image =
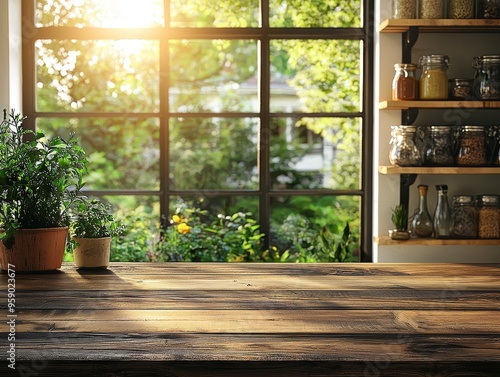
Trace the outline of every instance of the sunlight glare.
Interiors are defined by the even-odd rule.
[[[107,26],[112,27],[125,27],[136,28],[158,26],[164,24],[161,20],[163,15],[163,11],[161,2],[156,0],[108,0],[106,4],[109,10],[109,17],[106,21]]]

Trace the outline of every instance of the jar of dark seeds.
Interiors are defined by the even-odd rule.
[[[483,239],[500,238],[500,196],[496,195],[481,195],[477,197],[478,215],[478,236]]]
[[[477,220],[477,214],[473,196],[467,195],[457,195],[453,197],[452,207],[453,215],[453,227],[451,236],[454,238],[477,238],[478,233],[477,232],[478,227]]]
[[[479,0],[478,3],[478,11],[477,18],[488,19],[499,19],[500,17],[500,0]]]
[[[430,126],[430,140],[426,148],[425,159],[426,165],[433,166],[453,166],[454,164],[453,142],[452,129],[450,126]]]
[[[468,125],[461,127],[461,129],[458,146],[456,161],[457,166],[483,166],[487,165],[486,140],[486,136],[484,126],[474,126]]]

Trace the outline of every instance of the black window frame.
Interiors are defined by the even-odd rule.
[[[88,193],[99,196],[112,195],[158,196],[160,203],[160,210],[163,221],[169,218],[169,200],[170,196],[194,194],[196,190],[170,190],[169,185],[169,142],[169,120],[180,116],[221,117],[256,117],[260,120],[259,157],[259,186],[257,190],[219,190],[209,194],[219,196],[259,196],[259,223],[263,233],[270,235],[271,199],[277,197],[301,195],[312,196],[328,196],[351,195],[360,197],[360,262],[372,262],[372,236],[373,130],[373,85],[374,49],[373,43],[374,7],[374,0],[362,0],[362,15],[363,25],[359,28],[277,28],[269,26],[269,0],[261,0],[261,26],[254,28],[190,28],[169,26],[169,1],[165,0],[165,26],[152,28],[104,28],[48,27],[36,28],[35,23],[35,0],[22,1],[22,38],[23,112],[26,117],[25,126],[34,130],[38,118],[63,117],[111,117],[117,115],[112,113],[68,113],[36,112],[36,81],[35,42],[40,39],[74,39],[78,40],[101,39],[144,39],[159,40],[160,48],[160,72],[169,72],[168,50],[170,40],[187,39],[253,39],[258,41],[260,70],[260,111],[256,113],[172,113],[169,108],[169,84],[167,75],[160,75],[160,108],[158,113],[142,113],[138,116],[159,118],[160,127],[160,190],[93,190]],[[342,39],[362,41],[362,104],[360,112],[344,113],[287,113],[270,112],[270,42],[276,39]],[[313,117],[353,117],[361,118],[362,127],[361,184],[359,190],[310,189],[304,190],[276,190],[271,187],[269,159],[270,155],[268,138],[270,134],[270,123],[273,118],[302,116]],[[120,113],[122,117],[138,117],[137,113]]]

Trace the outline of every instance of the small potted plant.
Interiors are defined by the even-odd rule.
[[[69,243],[69,250],[73,252],[74,262],[78,268],[106,268],[109,266],[110,252],[112,237],[120,234],[123,230],[123,226],[110,212],[110,206],[97,199],[90,199],[86,197],[79,197],[74,203],[72,214],[72,221],[70,227],[71,235],[71,239]]]
[[[392,214],[391,219],[396,228],[391,230],[389,230],[389,234],[392,239],[397,240],[406,240],[410,238],[410,234],[407,229],[408,225],[408,212],[405,205],[400,204],[394,208]]]
[[[83,176],[86,170],[86,159],[84,150],[78,145],[74,135],[67,140],[59,137],[47,138],[42,131],[36,132],[24,129],[22,125],[25,118],[13,110],[8,114],[5,109],[3,119],[0,125],[0,229],[0,262],[2,270],[13,264],[18,272],[31,272],[53,270],[61,267],[67,239],[69,220],[68,211],[83,185]]]

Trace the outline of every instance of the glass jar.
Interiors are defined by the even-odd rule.
[[[449,93],[448,95],[450,99],[463,100],[474,100],[473,87],[473,79],[456,78],[448,80],[449,86],[448,84]]]
[[[475,3],[474,0],[449,0],[448,5],[448,18],[453,19],[469,19],[474,18],[474,7]]]
[[[425,100],[431,100],[448,99],[448,83],[447,70],[449,67],[449,58],[445,55],[430,55],[420,57],[420,65],[423,70],[420,80],[419,91],[419,98]]]
[[[477,197],[478,215],[478,234],[479,238],[500,238],[500,196],[496,195],[481,195]]]
[[[463,127],[462,126],[458,143],[458,148],[456,160],[457,166],[483,166],[487,165],[486,140],[486,135],[484,126],[472,126],[468,125]]]
[[[433,232],[433,221],[428,210],[427,199],[428,185],[418,185],[419,197],[419,208],[415,212],[412,222],[412,232],[416,237],[427,238],[432,236]]]
[[[399,126],[392,126],[391,134],[392,136],[391,141],[392,146],[390,150],[389,159],[391,164],[399,166],[422,166],[422,156],[420,151],[415,143],[415,137],[416,127],[412,126],[401,125]]]
[[[416,73],[417,65],[413,64],[395,64],[394,67],[396,72],[392,84],[392,100],[414,100],[418,98],[418,81],[416,77]]]
[[[474,93],[478,100],[496,100],[500,99],[500,55],[486,55],[474,57],[473,67],[476,71],[474,79]]]
[[[445,18],[445,0],[419,0],[419,19],[441,19]]]
[[[452,133],[453,129],[449,126],[431,126],[429,135],[430,139],[426,148],[425,157],[425,164],[431,166],[454,166],[453,137]]]
[[[415,19],[417,15],[417,11],[416,0],[392,0],[392,11],[394,19]]]
[[[474,202],[474,197],[469,195],[455,195],[452,200],[453,224],[451,237],[456,238],[477,238],[477,231],[478,227],[477,220],[477,214]]]
[[[453,220],[451,211],[448,202],[447,193],[448,189],[448,185],[436,185],[437,195],[437,204],[434,215],[434,220],[433,224],[434,230],[434,234],[435,238],[450,238],[451,233],[453,224]]]
[[[499,19],[500,17],[500,0],[478,0],[478,11],[477,18],[484,19]]]

